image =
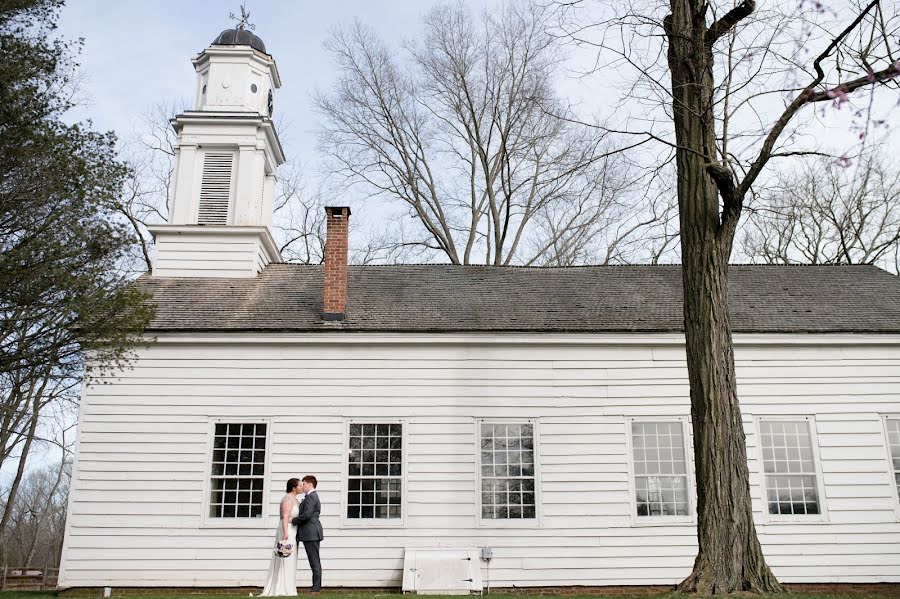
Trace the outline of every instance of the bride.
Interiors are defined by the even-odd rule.
[[[296,596],[297,552],[296,539],[297,527],[290,524],[291,520],[299,514],[299,504],[298,495],[300,491],[300,479],[292,478],[287,481],[286,488],[286,494],[282,499],[280,505],[280,521],[276,530],[275,541],[294,545],[290,557],[281,557],[273,552],[265,586],[260,596]]]

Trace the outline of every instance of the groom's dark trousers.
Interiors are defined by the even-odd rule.
[[[319,551],[320,543],[323,538],[323,530],[319,518],[321,506],[317,493],[314,491],[307,494],[301,505],[298,516],[293,519],[292,523],[298,526],[296,541],[298,546],[302,542],[306,551],[307,556],[312,574],[312,592],[319,592],[321,588],[321,576],[322,572]]]
[[[312,574],[312,592],[318,592],[321,588],[321,566],[319,554],[320,541],[302,541],[305,549]]]

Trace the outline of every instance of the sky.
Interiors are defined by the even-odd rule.
[[[193,101],[195,73],[190,60],[209,45],[220,32],[235,25],[229,14],[240,14],[240,0],[154,0],[150,2],[131,0],[69,0],[61,15],[59,31],[66,38],[85,38],[81,63],[84,76],[83,89],[90,101],[74,113],[75,118],[91,118],[98,129],[115,131],[125,138],[134,125],[156,102]],[[351,24],[355,18],[372,27],[386,39],[396,42],[417,28],[420,16],[436,0],[341,0],[328,2],[304,0],[299,1],[247,0],[245,4],[257,34],[277,63],[283,86],[277,93],[276,107],[284,127],[282,141],[289,159],[309,163],[315,158],[314,128],[316,116],[312,109],[311,94],[317,88],[327,88],[334,80],[334,67],[322,44],[333,27]],[[470,4],[477,10],[497,0],[470,0]]]
[[[195,73],[190,61],[224,29],[235,27],[229,13],[240,13],[240,0],[155,0],[148,2],[133,0],[70,0],[61,13],[59,32],[64,38],[85,38],[81,58],[82,90],[87,102],[71,113],[73,119],[90,118],[98,129],[113,130],[126,140],[140,120],[158,103],[193,102]],[[415,35],[422,14],[440,0],[342,0],[327,2],[271,0],[245,0],[251,23],[276,61],[284,85],[276,96],[276,111],[288,160],[308,165],[316,163],[315,129],[318,116],[313,110],[311,96],[315,89],[327,89],[335,79],[335,66],[322,45],[331,30],[359,19],[393,46]],[[566,65],[567,70],[558,80],[560,94],[578,104],[584,116],[610,108],[621,90],[614,79],[603,80],[600,75],[578,78],[571,74],[592,61],[592,55],[573,53]],[[822,140],[849,139],[846,109],[843,114],[831,111]],[[500,4],[503,0],[462,0],[476,11]],[[848,0],[834,0],[829,6],[837,7]],[[614,71],[603,76],[616,77]]]

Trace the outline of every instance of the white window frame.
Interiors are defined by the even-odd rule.
[[[674,524],[696,523],[696,488],[694,482],[694,462],[692,438],[692,431],[689,418],[684,416],[663,417],[657,416],[644,417],[635,416],[626,418],[624,423],[626,442],[626,456],[628,475],[629,509],[632,526],[664,526]],[[681,516],[677,515],[637,516],[637,509],[634,460],[632,436],[632,426],[633,422],[665,422],[669,423],[676,422],[681,424],[683,437],[687,486],[688,515]]]
[[[757,457],[759,466],[758,473],[760,484],[763,523],[819,523],[828,522],[827,506],[815,418],[811,416],[783,415],[754,415],[755,433],[757,437]],[[820,514],[769,514],[768,500],[761,425],[762,421],[797,422],[807,422],[811,447],[811,453],[814,464],[816,479],[817,498]]]
[[[475,506],[476,528],[538,528],[543,526],[542,501],[540,467],[540,421],[536,418],[483,418],[477,419],[474,428],[475,481],[476,491]],[[481,430],[482,424],[531,424],[533,433],[534,473],[535,501],[535,518],[517,518],[495,519],[482,517],[482,485],[481,462]]]
[[[890,441],[887,426],[888,420],[896,420],[900,421],[900,414],[881,414],[882,424],[882,429],[884,437],[884,443],[888,468],[889,480],[892,490],[893,505],[896,518],[900,519],[900,491],[896,483],[893,462],[890,445]]]
[[[343,430],[341,462],[341,479],[340,528],[401,528],[406,526],[408,500],[408,463],[409,442],[408,423],[407,419],[389,418],[344,418],[343,423]],[[401,458],[401,495],[400,518],[393,519],[387,518],[347,518],[349,483],[349,433],[351,424],[401,424],[402,453]]]
[[[206,455],[204,461],[204,496],[203,494],[201,528],[267,528],[271,525],[268,521],[271,465],[271,451],[273,436],[271,419],[236,417],[219,417],[210,419],[208,426],[208,436],[206,446]],[[257,517],[218,518],[209,516],[211,494],[212,464],[216,424],[266,424],[266,443],[262,498],[263,496],[261,516]]]

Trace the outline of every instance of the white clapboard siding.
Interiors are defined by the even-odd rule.
[[[167,235],[157,235],[155,246],[154,276],[177,277],[193,276],[234,278],[255,276],[268,262],[263,246],[256,236],[219,235],[182,233],[177,236]]]
[[[272,340],[267,343],[170,343],[166,338],[140,352],[132,367],[87,388],[81,410],[77,456],[61,575],[62,586],[259,586],[265,578],[284,480],[309,473],[318,475],[325,539],[322,548],[325,586],[400,586],[404,547],[492,546],[494,559],[482,573],[492,586],[674,584],[689,574],[697,548],[693,522],[648,524],[633,517],[627,438],[629,418],[690,418],[684,348],[669,341],[621,344],[507,343],[363,342],[352,334],[325,344]],[[900,344],[897,340],[866,343],[804,343],[797,337],[783,343],[737,343],[736,360],[757,529],[770,565],[785,582],[900,582],[900,514],[885,446],[882,415],[900,413]],[[341,501],[345,467],[345,432],[348,419],[401,420],[404,425],[404,519],[378,527],[342,520]],[[535,522],[492,522],[479,519],[477,419],[536,419],[539,517]],[[243,525],[204,519],[212,420],[270,422],[264,517]],[[765,513],[757,420],[778,416],[811,418],[823,491],[824,516],[798,521],[776,520]],[[198,242],[185,235],[160,250],[181,257],[204,251]],[[301,564],[298,585],[309,584],[308,570]],[[215,259],[223,265],[232,259],[225,253]]]

